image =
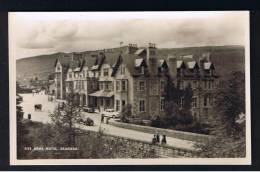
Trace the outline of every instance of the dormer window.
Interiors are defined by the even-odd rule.
[[[108,76],[109,74],[108,68],[104,69],[103,70],[103,76]]]
[[[145,69],[143,65],[141,68],[141,74],[144,74],[145,73]]]

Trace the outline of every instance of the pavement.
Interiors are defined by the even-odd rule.
[[[29,113],[31,114],[31,120],[34,121],[45,123],[51,123],[51,118],[50,120],[49,114],[54,111],[54,110],[57,105],[57,103],[48,101],[48,96],[41,93],[39,94],[33,94],[35,95],[29,94],[20,94],[23,98],[23,103],[22,101],[21,105],[23,108],[24,114],[24,118],[27,118]],[[152,142],[153,135],[149,133],[122,128],[114,126],[108,124],[100,123],[101,119],[101,115],[98,113],[92,113],[82,112],[82,114],[86,117],[90,117],[94,122],[94,126],[87,126],[79,124],[77,126],[78,128],[86,130],[94,131],[98,131],[100,127],[104,133],[105,134],[137,140],[148,142]],[[195,142],[171,137],[167,137],[167,145],[174,147],[183,149],[194,150],[194,146]],[[34,111],[34,105],[37,104],[42,104],[42,111]]]

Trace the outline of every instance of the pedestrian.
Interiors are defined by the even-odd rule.
[[[163,137],[161,141],[161,144],[166,144],[167,143],[166,139],[166,135],[163,135]]]
[[[155,144],[156,144],[157,140],[156,138],[156,134],[154,134],[154,136],[152,140],[152,143]]]
[[[28,114],[28,119],[31,120],[31,114]]]
[[[160,136],[159,132],[157,132],[156,137],[157,142],[160,143]]]
[[[101,123],[105,122],[104,121],[104,114],[102,114],[101,117]]]

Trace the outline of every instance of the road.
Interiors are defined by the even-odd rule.
[[[32,117],[31,118],[32,121],[36,121],[44,123],[51,123],[51,120],[49,116],[50,113],[53,112],[57,104],[58,103],[50,102],[48,100],[47,95],[39,94],[40,95],[24,94],[20,94],[23,98],[23,102],[21,103],[21,107],[22,105],[25,116],[23,117],[27,118],[27,115],[30,113]],[[153,135],[149,133],[144,133],[144,132],[127,129],[122,128],[113,126],[111,125],[102,123],[101,126],[102,131],[106,134],[138,140],[142,141],[151,142]],[[191,150],[193,150],[195,142],[175,138],[171,137],[167,137],[167,144],[171,146],[173,146],[177,148],[183,148]],[[85,116],[85,117],[89,117],[95,122],[94,126],[87,126],[79,124],[78,124],[77,128],[78,127],[85,130],[98,131],[100,126],[101,116],[100,114],[96,113],[90,113],[84,112],[81,114]],[[34,111],[34,105],[37,104],[42,104],[42,111]]]

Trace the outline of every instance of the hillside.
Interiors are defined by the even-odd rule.
[[[174,48],[169,48],[165,49],[165,48],[158,49],[158,58],[165,58],[170,55],[177,55],[175,56],[193,54],[196,59],[203,53],[208,52],[211,54],[211,61],[213,61],[217,71],[220,75],[224,76],[231,71],[244,71],[244,47],[240,46],[207,46],[203,47],[196,47]],[[32,78],[36,77],[36,76],[40,79],[47,79],[48,75],[53,72],[55,59],[58,57],[69,58],[68,56],[63,56],[67,53],[55,53],[55,54],[35,56],[17,60],[17,80],[23,84],[26,84]],[[123,48],[106,49],[107,52],[112,52],[116,54],[120,52],[122,49],[126,50],[126,47],[121,47]],[[88,54],[95,51],[86,51],[83,53]],[[98,50],[95,52],[102,51],[103,50]]]

